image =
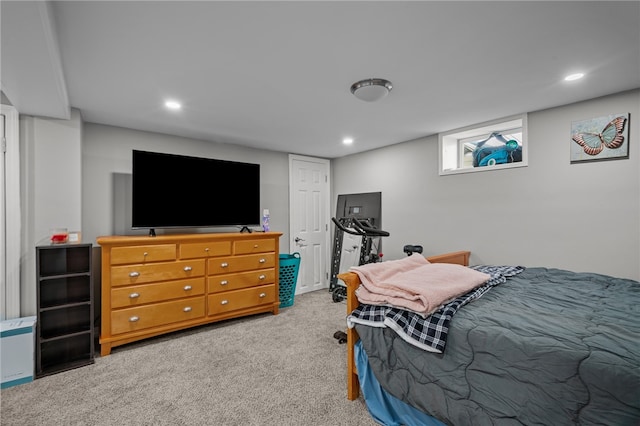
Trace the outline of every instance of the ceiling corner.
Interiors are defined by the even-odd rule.
[[[15,108],[22,114],[64,119],[70,119],[70,105],[55,25],[50,2],[0,2],[1,28],[1,52],[0,71],[2,90]]]

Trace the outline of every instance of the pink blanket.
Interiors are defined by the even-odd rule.
[[[489,279],[490,275],[460,265],[440,263],[429,263],[421,254],[416,253],[403,259],[370,264],[349,268],[359,276],[362,284],[356,291],[357,298],[362,303],[367,304],[396,306],[416,312],[426,316],[434,312],[444,304],[460,296],[481,285]]]

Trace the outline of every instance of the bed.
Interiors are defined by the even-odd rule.
[[[640,284],[636,281],[589,273],[578,273],[554,268],[523,268],[519,272],[459,309],[450,321],[444,350],[440,353],[425,350],[410,343],[392,328],[349,323],[347,330],[347,398],[354,401],[360,394],[360,378],[379,387],[377,391],[363,387],[364,399],[372,415],[381,424],[515,425],[520,424],[562,425],[571,424],[640,425]],[[362,281],[356,272],[347,272],[338,276],[347,286],[347,318],[360,306],[356,292]],[[447,263],[468,266],[470,252],[462,251],[426,258],[430,263]],[[389,405],[389,400],[399,405]]]

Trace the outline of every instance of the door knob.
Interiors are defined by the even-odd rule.
[[[305,241],[305,240],[298,237],[297,237],[293,240],[297,243],[301,241]]]

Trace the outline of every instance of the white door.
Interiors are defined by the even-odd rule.
[[[329,222],[330,218],[329,207],[329,174],[330,164],[329,160],[295,155],[289,155],[290,195],[290,240],[289,244],[291,253],[299,252],[301,256],[300,266],[296,288],[296,295],[329,287]]]

